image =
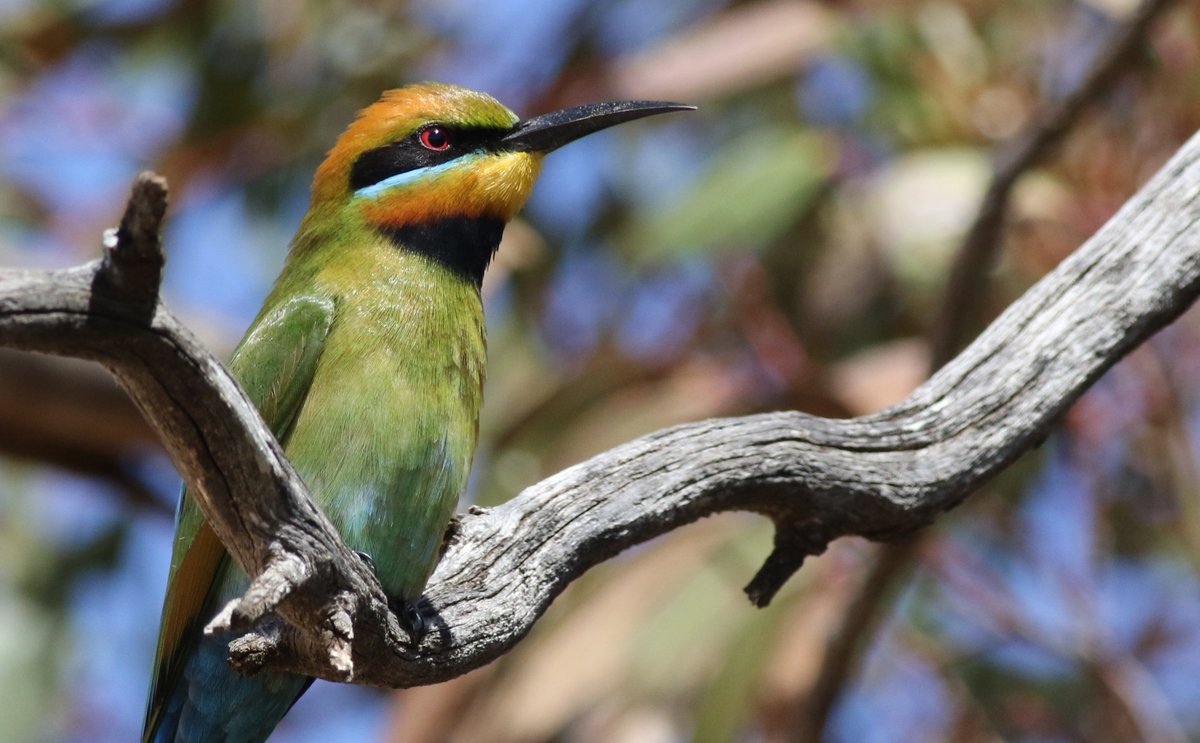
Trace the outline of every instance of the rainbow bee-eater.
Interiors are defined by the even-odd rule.
[[[622,122],[691,106],[645,101],[585,105],[523,120],[488,95],[448,85],[422,84],[391,91],[358,114],[314,174],[310,207],[297,232],[281,274],[228,364],[312,493],[349,545],[367,558],[407,625],[420,632],[418,600],[435,565],[457,500],[465,489],[476,444],[485,367],[485,326],[479,286],[507,223],[527,201],[545,154],[582,136]],[[143,736],[146,743],[251,743],[264,740],[312,680],[278,671],[244,677],[227,664],[227,637],[205,637],[202,626],[249,584],[185,491],[182,495]]]

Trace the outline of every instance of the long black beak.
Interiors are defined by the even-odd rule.
[[[584,136],[621,123],[649,116],[676,111],[695,110],[695,106],[677,103],[657,101],[625,101],[582,105],[537,116],[518,123],[511,132],[501,139],[501,148],[505,150],[531,152],[549,152]]]

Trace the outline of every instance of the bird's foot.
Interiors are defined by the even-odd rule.
[[[402,627],[411,639],[413,645],[418,645],[424,637],[428,631],[428,626],[419,608],[419,599],[409,602],[401,599],[391,598],[389,602],[389,606],[398,619]],[[376,565],[373,559],[368,553],[361,551],[354,551],[359,557],[378,578],[378,573]]]
[[[373,559],[368,553],[361,551],[354,551],[359,557],[368,567],[375,576],[378,577],[378,573],[375,561]]]
[[[428,627],[424,617],[419,608],[419,599],[410,602],[396,599],[391,602],[391,607],[403,628],[409,636],[414,646],[419,645],[428,631]]]

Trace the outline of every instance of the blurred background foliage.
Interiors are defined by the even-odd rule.
[[[69,266],[95,257],[101,230],[115,221],[134,173],[150,166],[171,179],[166,299],[212,348],[228,353],[258,306],[306,206],[311,172],[356,110],[397,84],[433,78],[489,91],[523,115],[602,98],[667,98],[700,104],[697,114],[659,118],[592,137],[552,155],[525,215],[511,227],[485,286],[492,349],[481,446],[469,501],[494,504],[567,465],[654,428],[709,416],[791,408],[833,417],[867,413],[899,400],[926,376],[948,266],[988,182],[994,152],[1079,83],[1114,28],[1134,11],[1133,0],[608,0],[333,2],[318,0],[0,0],[0,265]],[[1192,312],[1120,363],[1068,412],[1053,437],[922,537],[912,569],[880,589],[881,621],[861,642],[822,734],[829,741],[1200,741],[1200,316]],[[274,741],[800,741],[827,647],[879,551],[865,541],[841,540],[803,569],[768,610],[753,610],[739,591],[769,549],[770,529],[760,518],[733,514],[694,525],[614,559],[573,585],[523,643],[501,661],[448,684],[395,693],[318,683],[280,727]],[[144,424],[98,368],[6,352],[0,367],[0,741],[130,741],[139,730],[168,558],[176,477]],[[1200,5],[1183,1],[1159,20],[1128,66],[1051,157],[1017,183],[1000,261],[974,294],[983,324],[1094,232],[1200,125]]]

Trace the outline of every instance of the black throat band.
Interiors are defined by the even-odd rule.
[[[496,218],[449,217],[442,219],[398,227],[387,227],[382,230],[399,248],[421,254],[442,265],[454,273],[480,287],[486,270],[499,246],[505,224],[504,220]]]

